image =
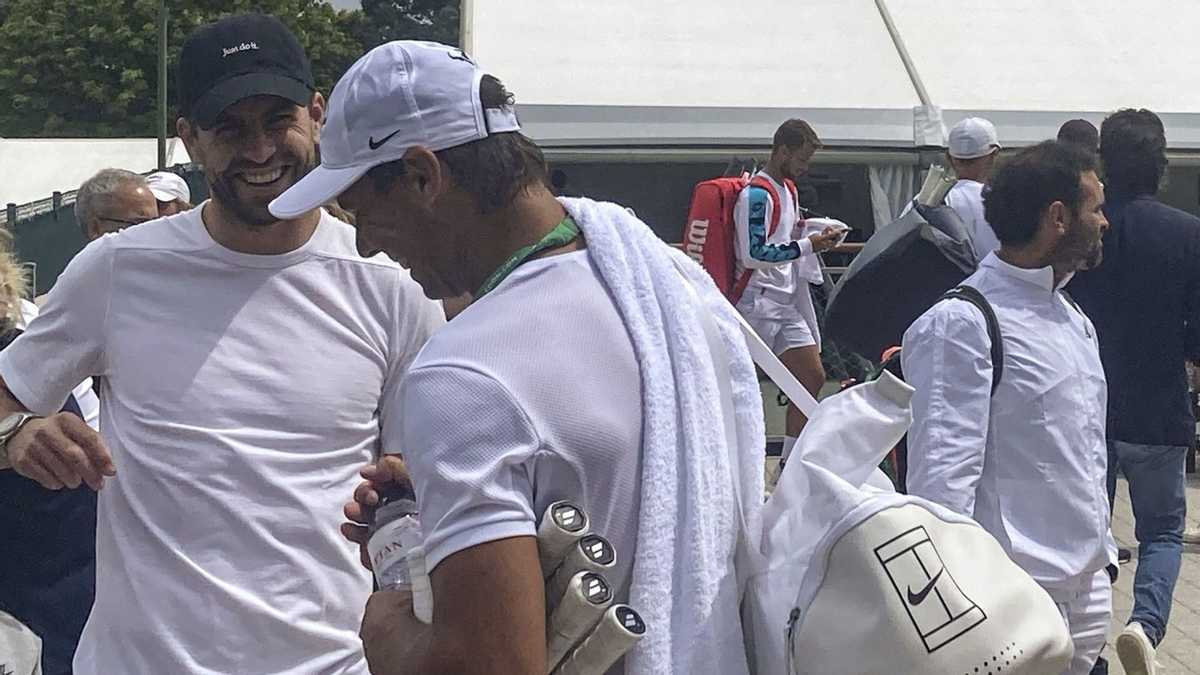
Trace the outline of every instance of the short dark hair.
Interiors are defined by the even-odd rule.
[[[1107,117],[1102,124],[1100,135],[1100,155],[1104,168],[1106,189],[1116,196],[1133,197],[1156,194],[1167,165],[1165,132],[1161,119],[1154,113],[1148,110],[1123,109]]]
[[[1074,119],[1066,122],[1058,129],[1057,140],[1061,142],[1077,144],[1092,152],[1096,152],[1099,146],[1100,138],[1098,129],[1090,121],[1083,119]]]
[[[984,189],[983,198],[986,219],[1000,242],[1005,245],[1020,246],[1030,243],[1036,236],[1042,215],[1051,204],[1059,200],[1077,214],[1083,197],[1081,175],[1096,170],[1095,155],[1074,144],[1057,141],[1046,141],[1023,150],[999,166]]]
[[[435,153],[461,187],[477,201],[479,209],[484,213],[492,213],[510,205],[519,195],[532,187],[549,185],[548,171],[544,154],[532,141],[519,132],[503,132]],[[514,98],[497,78],[485,74],[480,84],[480,101],[485,109],[512,109]],[[378,191],[383,192],[404,175],[403,160],[398,160],[374,167],[368,173]]]
[[[816,149],[822,148],[822,143],[813,129],[806,121],[798,118],[792,118],[782,123],[773,136],[773,149],[783,148],[794,149],[799,149],[810,146]]]

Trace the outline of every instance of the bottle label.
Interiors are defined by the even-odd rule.
[[[376,578],[381,587],[389,587],[401,583],[406,585],[410,582],[406,554],[408,550],[421,543],[418,523],[413,516],[405,516],[385,524],[375,532],[368,542],[367,549]]]

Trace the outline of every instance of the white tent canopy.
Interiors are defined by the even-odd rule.
[[[1039,0],[753,0],[741,3],[714,0],[468,0],[464,4],[464,46],[487,69],[501,78],[517,96],[525,129],[545,147],[661,147],[763,145],[785,117],[800,116],[811,122],[829,147],[915,148],[929,142],[914,119],[923,104],[915,82],[922,82],[932,105],[941,108],[946,127],[965,116],[982,115],[995,122],[1005,145],[1023,145],[1053,136],[1063,121],[1081,116],[1098,124],[1107,113],[1122,107],[1148,107],[1163,116],[1172,150],[1200,149],[1200,73],[1193,61],[1195,35],[1200,34],[1200,5],[1172,0],[1066,0],[1050,3]],[[885,11],[893,18],[898,40],[894,40],[884,19]],[[912,72],[905,68],[898,42],[911,57]]]
[[[139,173],[147,173],[157,169],[157,138],[118,139],[4,139],[0,140],[0,204],[24,204],[50,198],[55,191],[66,193],[77,190],[82,183],[100,170],[107,168],[120,168]],[[190,159],[182,142],[177,139],[168,139],[167,152],[167,166],[190,163]]]

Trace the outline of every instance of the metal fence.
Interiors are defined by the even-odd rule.
[[[23,262],[35,266],[37,274],[32,280],[35,295],[45,294],[53,285],[66,265],[87,243],[73,209],[76,199],[76,191],[54,193],[50,198],[22,205],[8,204],[6,209],[7,225],[14,236],[17,255]],[[190,165],[177,165],[169,170],[184,177],[188,182],[194,202],[198,203],[207,196],[208,189],[200,169]]]

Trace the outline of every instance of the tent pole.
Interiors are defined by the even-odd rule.
[[[875,4],[892,40],[900,58],[915,89],[921,104],[927,108],[932,106],[932,102],[926,89],[897,29],[884,0],[875,0]]]
[[[158,144],[157,165],[159,171],[166,169],[167,156],[166,149],[167,121],[167,15],[166,0],[158,0],[157,26],[158,32],[158,51],[157,96],[158,100],[157,125]]]

